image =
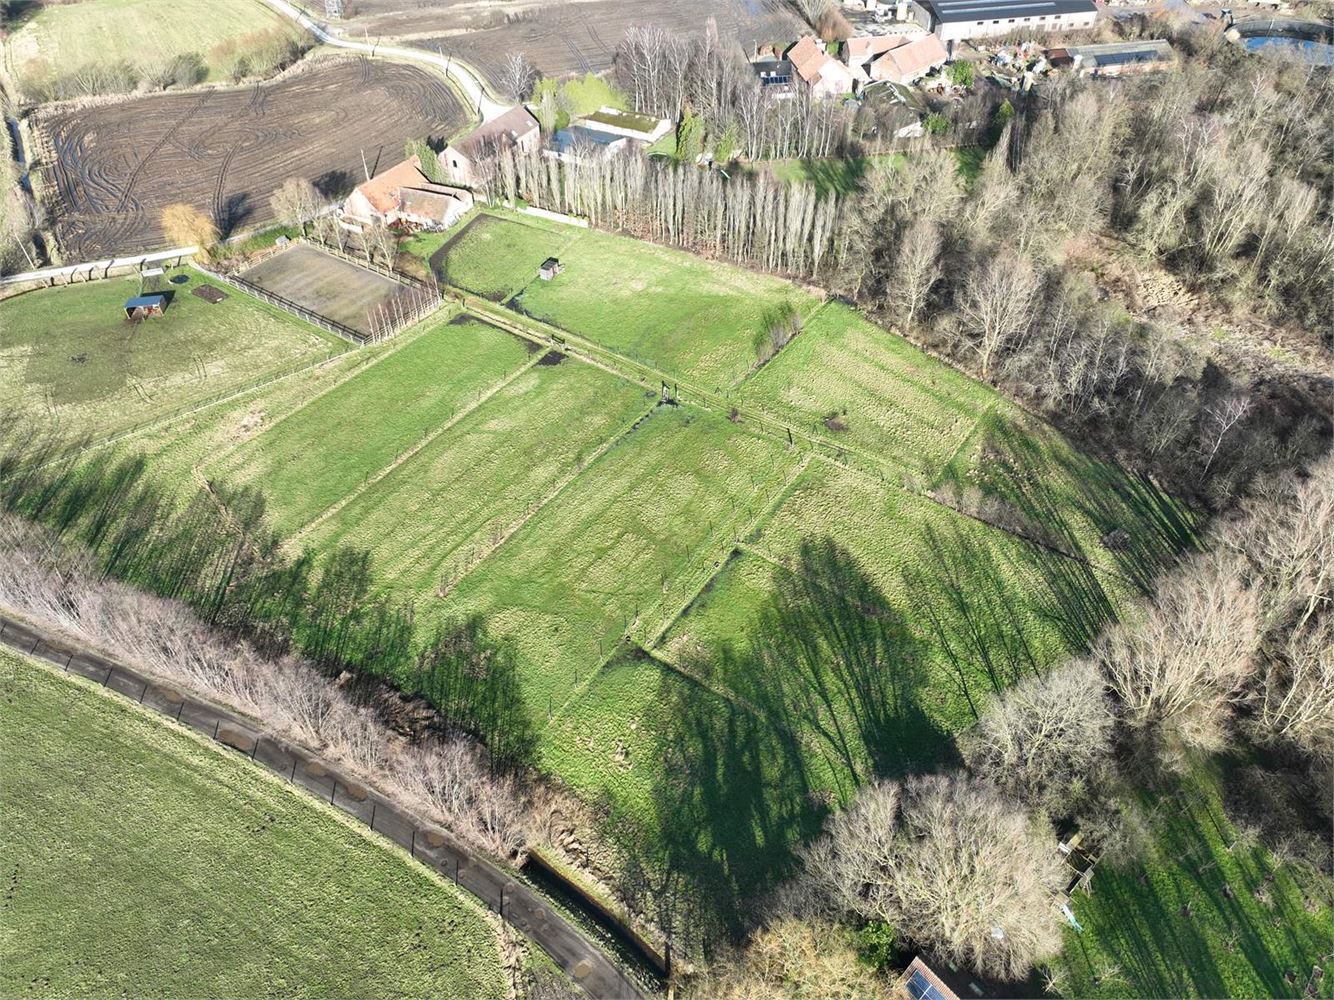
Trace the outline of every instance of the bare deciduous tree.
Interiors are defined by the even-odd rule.
[[[1255,588],[1245,586],[1237,558],[1216,554],[1197,557],[1162,584],[1139,620],[1115,626],[1099,650],[1099,659],[1131,725],[1161,732],[1187,746],[1217,751],[1225,744],[1230,707],[1243,700],[1245,684],[1258,646],[1259,599]]]
[[[271,194],[270,203],[276,217],[285,225],[293,227],[300,225],[304,236],[307,224],[319,210],[323,201],[314,184],[304,178],[291,177]]]
[[[786,916],[757,932],[742,952],[725,954],[686,986],[684,995],[692,1000],[786,1000],[795,996],[808,1000],[869,1000],[890,995],[886,985],[859,959],[849,931],[822,919],[803,920]]]
[[[1064,876],[1052,832],[1037,826],[994,786],[958,775],[916,778],[902,785],[880,784],[864,789],[849,808],[831,818],[823,837],[806,850],[804,891],[836,912],[885,921],[917,944],[985,975],[1006,979],[1022,978],[1036,961],[1059,950],[1061,941],[1060,917],[1051,897]]]
[[[972,347],[978,355],[982,378],[989,378],[995,361],[1011,340],[1027,329],[1039,284],[1035,268],[1027,258],[1012,252],[1002,252],[985,265],[971,274],[964,288],[960,305],[961,315],[971,328]]]
[[[270,728],[360,772],[367,779],[433,817],[476,847],[502,858],[521,850],[527,840],[530,799],[514,777],[495,773],[478,745],[462,737],[404,746],[368,706],[354,702],[335,682],[298,657],[262,658],[244,643],[224,640],[205,627],[185,605],[149,595],[102,577],[90,556],[65,549],[56,537],[18,518],[0,514],[0,605],[116,656],[176,685],[212,697],[266,723]]]
[[[164,234],[171,243],[182,246],[193,245],[199,247],[199,253],[206,258],[211,254],[213,248],[219,241],[220,235],[217,225],[204,213],[192,206],[184,203],[175,203],[163,208],[161,215],[161,224]]]
[[[1002,788],[1033,805],[1055,811],[1079,797],[1079,786],[1098,771],[1100,763],[1110,752],[1112,717],[1096,665],[1087,660],[1076,660],[1041,677],[1027,679],[1010,688],[982,714],[975,728],[961,741],[970,766]]]
[[[540,74],[523,52],[511,52],[501,65],[497,80],[497,86],[504,95],[517,102],[526,100],[531,96]]]
[[[913,326],[941,274],[939,259],[942,241],[938,227],[929,219],[919,218],[910,225],[905,235],[889,278],[888,302],[909,329]]]

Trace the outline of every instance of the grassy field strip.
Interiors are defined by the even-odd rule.
[[[348,349],[348,344],[266,304],[227,288],[227,298],[215,306],[189,293],[198,286],[219,287],[191,268],[168,271],[172,277],[187,276],[191,282],[183,288],[173,288],[174,297],[163,315],[135,324],[126,320],[122,303],[140,287],[121,278],[29,291],[0,302],[0,400],[7,411],[25,415],[34,426],[48,425],[61,436],[76,441],[81,434],[95,435],[99,444],[253,387],[267,378],[316,364]]]
[[[492,302],[503,302],[521,290],[536,274],[546,257],[558,256],[584,232],[580,229],[543,222],[533,217],[505,218],[486,212],[477,212],[430,257],[432,268],[440,277],[441,281],[459,289],[468,296],[480,296]]]
[[[362,483],[349,492],[307,524],[293,536],[293,542],[299,542],[313,530],[374,487],[399,468],[409,462],[444,434],[537,365],[538,359],[535,355],[528,362],[485,390],[482,394],[459,408],[444,422],[396,457],[394,461],[382,467]]]
[[[758,374],[764,367],[773,362],[795,341],[795,337],[781,347],[774,355],[763,362],[753,365],[747,372],[736,379],[726,388],[725,392],[729,394],[735,391],[746,382]],[[813,323],[820,314],[832,300],[824,297],[815,301],[811,307],[801,311],[802,329]],[[801,335],[798,331],[797,338]]]
[[[701,388],[688,380],[679,378],[606,348],[581,336],[524,315],[505,310],[491,303],[469,298],[467,309],[487,322],[517,333],[541,345],[561,349],[582,360],[618,375],[623,379],[654,389],[665,383],[682,390],[679,401],[719,416],[726,416],[735,411],[752,433],[759,433],[789,445],[801,439],[806,448],[817,453],[823,447],[836,454],[865,458],[878,468],[885,464],[873,455],[860,455],[839,442],[815,435],[803,428],[792,426],[764,412],[745,405],[733,405],[728,398]],[[462,294],[461,289],[453,288],[455,294]]]
[[[224,464],[208,463],[208,475],[238,485],[261,485],[271,499],[274,524],[287,533],[298,530],[430,434],[431,430],[480,397],[516,369],[531,363],[533,356],[524,343],[491,326],[466,319],[436,326],[361,374],[261,432]]]
[[[652,630],[657,623],[649,618],[692,565],[714,560],[719,538],[733,538],[737,524],[753,519],[766,494],[784,483],[795,460],[767,439],[740,431],[724,419],[698,410],[659,406],[637,429],[608,449],[550,503],[455,589],[449,600],[455,612],[487,612],[496,631],[513,637],[528,687],[551,714],[587,676],[589,666],[600,662],[629,635]]]
[[[566,227],[569,231],[563,234],[565,237],[564,241],[555,243],[554,248],[550,253],[545,253],[538,265],[549,256],[559,258],[571,250],[590,230],[573,227]],[[532,281],[542,279],[533,277],[533,273],[538,268],[535,266],[528,269],[521,280],[501,299],[501,304],[508,306],[511,300],[517,295],[521,295]]]
[[[279,412],[265,412],[269,426],[274,426],[362,373],[428,332],[433,327],[430,322],[418,323],[390,339],[352,351],[345,352],[359,358],[358,362],[339,377],[319,386],[316,391],[301,398]],[[221,464],[227,462],[235,450],[245,443],[245,438],[239,438],[210,456],[210,461]],[[450,314],[435,313],[432,318],[437,321],[448,319]]]
[[[575,474],[566,477],[491,543],[479,557],[470,561],[465,571],[451,582],[451,592],[459,587],[473,572],[481,567],[535,518],[544,512],[547,507],[557,500],[577,481],[584,470],[578,470]],[[605,438],[589,457],[588,464],[592,464],[631,435],[640,423],[652,414],[658,404],[654,403],[640,412],[617,433]]]
[[[647,636],[640,645],[653,656],[662,639],[702,592],[712,584],[728,564],[729,557],[725,557],[714,565],[696,587],[688,591],[674,613],[669,616],[665,614],[659,628]],[[814,456],[806,453],[781,489],[775,493],[772,499],[756,516],[752,521],[737,532],[732,549],[743,548],[746,539],[758,533],[782,504],[797,481],[805,472]]]
[[[532,264],[522,290],[509,289],[508,306],[513,310],[579,334],[614,351],[669,372],[668,382],[688,378],[720,392],[753,369],[756,359],[754,341],[774,309],[787,303],[806,315],[820,300],[804,289],[777,278],[732,267],[723,267],[679,250],[587,229],[574,241],[554,241],[567,248],[563,273],[548,282],[536,277],[537,255],[516,264],[508,279],[524,264]],[[476,235],[464,230],[444,259],[468,260],[481,254],[473,245],[503,241],[497,233],[523,224],[501,215],[484,215],[473,221]],[[457,282],[448,267],[446,277],[452,284]]]
[[[585,469],[649,413],[642,391],[594,367],[568,363],[526,369],[522,380],[514,379],[489,402],[417,454],[411,463],[399,466],[375,491],[362,495],[313,539],[318,546],[350,545],[370,550],[389,585],[415,599],[432,592],[442,597],[561,493]]]
[[[38,992],[61,996],[187,996],[204,983],[217,996],[416,996],[501,1000],[507,993],[495,927],[477,901],[335,809],[300,792],[239,755],[213,746],[205,737],[41,661],[0,650],[0,759],[6,779],[0,786],[0,857],[8,887],[4,902],[7,933],[0,935],[0,995]]]

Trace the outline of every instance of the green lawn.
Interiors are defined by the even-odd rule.
[[[320,547],[346,545],[370,550],[387,587],[406,599],[421,599],[447,586],[477,562],[587,465],[597,450],[653,405],[639,389],[589,366],[570,363],[529,369],[314,531],[309,541]]]
[[[785,281],[628,238],[586,230],[558,254],[566,269],[551,281],[543,281],[531,272],[528,284],[510,300],[511,308],[586,338],[638,362],[657,367],[670,376],[691,380],[706,390],[724,392],[757,368],[756,337],[767,329],[765,315],[787,303],[804,315],[812,314],[819,302],[816,296]]]
[[[1183,997],[1329,997],[1334,986],[1334,919],[1329,878],[1298,878],[1293,868],[1279,864],[1263,847],[1239,837],[1220,805],[1225,778],[1215,765],[1202,767],[1170,795],[1143,794],[1140,804],[1151,816],[1151,842],[1146,859],[1123,866],[1102,865],[1094,872],[1092,896],[1076,895],[1071,906],[1084,931],[1067,928],[1063,953],[1053,966],[1062,995],[1093,998]],[[1323,971],[1310,993],[1303,993],[1317,964]]]
[[[272,498],[276,524],[288,532],[305,525],[468,408],[534,358],[523,342],[486,324],[468,319],[435,322],[427,331],[279,421],[232,454],[205,466],[209,475],[232,483],[260,485]]]
[[[256,32],[296,38],[299,32],[291,22],[263,4],[237,0],[220,3],[213,0],[81,0],[77,3],[46,4],[3,41],[6,64],[25,84],[38,83],[88,66],[127,62],[141,70],[157,68],[186,53],[198,53],[214,79],[224,67],[227,53],[214,47],[234,43]]]
[[[461,583],[449,600],[452,607],[487,613],[498,632],[514,637],[536,705],[558,708],[626,636],[649,643],[709,576],[765,502],[796,471],[797,461],[776,443],[737,430],[722,417],[684,408],[660,407],[630,435],[621,439]]]
[[[138,280],[115,279],[32,291],[0,302],[0,403],[8,413],[21,414],[37,427],[49,427],[64,436],[87,435],[102,437],[204,398],[244,386],[271,373],[319,360],[347,349],[347,344],[233,289],[225,288],[226,300],[214,305],[190,293],[197,286],[213,284],[191,269],[183,270],[190,280],[186,285],[165,285],[175,293],[163,316],[132,324],[126,320],[122,304],[140,290]]]
[[[549,256],[560,256],[567,246],[582,235],[582,231],[573,227],[531,222],[479,213],[445,245],[444,252],[432,257],[433,265],[442,280],[461,289],[497,301],[505,299],[536,277],[539,266]],[[435,251],[429,243],[413,243],[407,248],[409,252]]]
[[[821,308],[792,342],[742,386],[740,398],[807,431],[827,436],[839,444],[917,471],[937,471],[966,439],[979,419],[997,400],[995,392],[927,356],[899,336],[876,326],[849,307],[832,301]]]
[[[502,998],[508,995],[494,933],[477,906],[381,839],[365,834],[324,806],[237,756],[215,749],[188,732],[45,666],[0,650],[0,865],[6,885],[0,931],[0,996],[405,997]]]

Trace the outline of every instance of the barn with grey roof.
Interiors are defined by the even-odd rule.
[[[1095,0],[916,0],[914,7],[916,19],[946,43],[980,38],[1001,36],[1016,32],[1066,32],[1091,29],[1096,21],[1098,6]]]

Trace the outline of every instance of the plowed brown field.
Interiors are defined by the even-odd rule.
[[[224,234],[272,221],[269,195],[288,177],[307,177],[329,196],[341,196],[363,177],[363,158],[372,172],[402,160],[405,140],[412,137],[448,137],[468,121],[463,106],[443,79],[424,69],[364,59],[323,56],[306,69],[275,82],[246,88],[151,96],[47,116],[39,127],[50,140],[58,202],[54,207],[56,231],[67,259],[88,259],[163,246],[167,242],[158,222],[163,207],[185,201],[213,216]]]
[[[452,54],[474,66],[494,85],[501,66],[511,52],[521,52],[547,76],[603,71],[611,67],[615,49],[630,26],[657,26],[673,32],[700,32],[712,16],[722,39],[735,39],[749,54],[757,43],[789,43],[799,36],[803,26],[783,0],[517,0],[500,5],[489,0],[360,0],[348,6],[357,13],[345,27],[350,38],[364,30],[372,37],[399,37],[427,49]]]

